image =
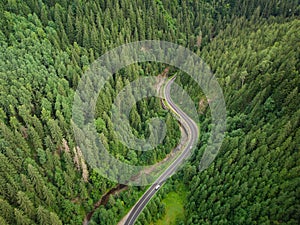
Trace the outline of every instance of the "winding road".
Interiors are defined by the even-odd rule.
[[[169,107],[179,118],[182,126],[185,130],[188,136],[188,140],[187,140],[181,153],[173,162],[162,174],[148,189],[134,206],[131,210],[126,217],[126,221],[122,224],[127,225],[133,225],[139,215],[150,200],[159,189],[170,176],[174,174],[179,167],[183,162],[186,159],[190,156],[192,150],[197,143],[199,133],[197,124],[184,112],[173,102],[170,96],[170,92],[171,86],[174,81],[177,77],[174,77],[168,81],[164,89],[164,93],[165,99]]]

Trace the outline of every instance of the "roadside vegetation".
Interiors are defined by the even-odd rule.
[[[183,45],[201,57],[211,68],[223,89],[227,107],[228,116],[226,137],[217,158],[206,171],[199,173],[198,166],[209,136],[210,120],[208,101],[190,77],[171,67],[168,76],[177,73],[177,81],[192,97],[199,112],[200,126],[200,141],[191,159],[154,197],[138,220],[137,224],[164,224],[173,223],[177,225],[208,224],[298,224],[300,220],[299,181],[300,112],[299,107],[300,70],[299,1],[241,0],[212,1],[208,0],[193,1],[161,0],[132,1],[128,0],[97,1],[93,0],[6,0],[0,2],[0,207],[0,224],[25,225],[80,225],[102,196],[117,185],[103,177],[88,165],[74,139],[71,123],[73,97],[81,76],[96,59],[109,50],[122,44],[140,40],[164,40]],[[149,152],[134,151],[123,146],[117,139],[113,131],[110,110],[113,100],[126,84],[142,76],[160,75],[169,65],[148,62],[132,65],[115,73],[97,100],[95,125],[101,139],[111,154],[120,160],[130,164],[143,165],[154,164],[162,160],[178,143],[180,136],[179,125],[157,98],[143,99],[131,110],[130,119],[133,133],[138,137],[147,137],[149,133],[148,120],[156,115],[166,120],[168,131],[162,145]],[[89,224],[116,225],[137,200],[146,187],[129,187],[123,191],[110,197],[106,204],[96,209]]]

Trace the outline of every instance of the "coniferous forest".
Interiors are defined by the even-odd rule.
[[[119,185],[103,177],[87,163],[81,150],[76,143],[71,125],[72,106],[76,89],[83,74],[96,59],[108,51],[123,44],[143,40],[163,40],[184,46],[202,58],[210,67],[223,90],[227,111],[226,134],[219,153],[213,163],[205,170],[199,173],[198,166],[209,138],[211,121],[209,103],[199,86],[186,74],[165,64],[149,62],[133,64],[115,73],[98,97],[95,112],[95,126],[102,142],[115,158],[132,165],[152,165],[165,159],[178,144],[181,136],[180,125],[170,111],[162,106],[160,99],[154,97],[140,100],[131,110],[129,118],[133,133],[138,137],[148,137],[150,129],[147,122],[153,117],[163,117],[168,128],[163,143],[151,151],[138,151],[127,148],[118,139],[114,132],[110,112],[111,105],[118,94],[127,84],[143,76],[163,74],[167,67],[167,76],[177,75],[176,82],[192,97],[199,116],[199,141],[193,154],[181,169],[164,184],[140,215],[135,224],[141,225],[168,224],[182,225],[223,224],[235,225],[256,224],[274,225],[281,224],[295,225],[300,223],[300,56],[300,0],[152,0],[72,0],[2,0],[0,4],[0,215],[0,225],[63,225],[95,224],[115,225],[122,219],[148,187],[124,186],[113,194],[107,195]],[[171,205],[166,201],[173,192],[182,198],[181,216],[172,218],[172,222],[166,221]]]

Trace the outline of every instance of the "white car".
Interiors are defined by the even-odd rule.
[[[155,190],[157,190],[161,187],[160,186],[158,183],[155,188]]]

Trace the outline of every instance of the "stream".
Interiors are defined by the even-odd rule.
[[[118,184],[113,188],[109,190],[106,194],[104,194],[98,202],[94,204],[94,207],[92,211],[87,214],[83,222],[83,225],[88,225],[88,224],[90,221],[97,208],[98,208],[102,205],[106,205],[109,199],[110,195],[113,195],[120,192],[121,191],[125,190],[129,187],[123,184]]]

